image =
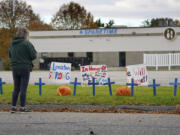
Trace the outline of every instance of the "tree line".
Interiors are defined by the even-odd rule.
[[[47,24],[43,22],[37,13],[36,15],[32,9],[31,5],[29,5],[24,1],[14,0],[4,0],[0,2],[0,24],[1,28],[13,29],[20,25],[23,25],[27,27],[31,30],[42,30],[63,29],[72,29],[93,28],[97,28],[102,26],[106,27],[110,27],[114,24],[114,20],[110,20],[107,24],[102,23],[100,19],[99,18],[96,22],[94,19],[93,15],[89,12],[87,12],[85,8],[77,3],[73,2],[71,2],[67,4],[63,4],[56,13],[53,17],[50,24]]]
[[[114,23],[114,21],[112,20],[105,24],[99,19],[95,22],[93,15],[89,12],[87,12],[85,8],[77,3],[73,2],[71,2],[67,4],[63,4],[56,13],[53,17],[51,23],[47,24],[41,20],[39,15],[34,12],[31,5],[28,5],[25,1],[15,0],[2,0],[0,3],[0,60],[3,60],[4,66],[4,67],[8,69],[9,67],[8,54],[8,50],[12,37],[14,37],[16,32],[17,27],[21,25],[25,26],[30,30],[51,30],[68,29],[72,29],[93,28],[104,27],[108,28],[111,27]]]
[[[77,3],[73,2],[71,2],[67,4],[63,4],[52,18],[50,24],[48,24],[41,20],[40,16],[33,11],[32,6],[27,4],[25,1],[15,0],[2,0],[0,3],[0,60],[1,58],[4,62],[6,67],[8,61],[8,49],[10,44],[11,38],[15,36],[16,30],[17,27],[21,25],[26,26],[28,29],[33,30],[49,30],[76,29],[80,29],[101,28],[99,27],[109,28],[113,26],[114,24],[114,20],[109,20],[109,22],[104,24],[100,18],[95,21],[93,15],[84,8],[84,7]],[[145,20],[142,24],[143,27],[148,27],[169,26],[167,25],[176,26],[180,26],[180,21],[178,20],[174,20],[170,18],[154,18],[150,20]]]

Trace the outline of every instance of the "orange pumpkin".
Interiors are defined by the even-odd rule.
[[[58,87],[57,91],[57,95],[62,96],[71,95],[71,89],[69,87],[65,86],[61,86],[59,87]]]
[[[118,87],[116,91],[116,96],[131,96],[131,92],[130,88],[126,86],[121,86],[123,87]]]

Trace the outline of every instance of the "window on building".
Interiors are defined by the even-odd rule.
[[[126,65],[126,53],[124,52],[119,52],[119,66],[121,67],[125,67]]]
[[[74,57],[74,53],[72,52],[68,52],[68,57]]]
[[[90,62],[93,62],[93,53],[91,52],[87,52],[87,54],[86,54],[88,59],[89,59]]]

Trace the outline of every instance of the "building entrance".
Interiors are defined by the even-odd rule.
[[[119,52],[119,66],[121,67],[125,67],[126,65],[126,52]]]

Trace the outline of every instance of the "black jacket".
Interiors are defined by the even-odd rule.
[[[12,42],[9,49],[9,56],[11,60],[11,67],[14,68],[18,67],[19,68],[28,68],[31,72],[32,70],[33,65],[32,62],[35,58],[36,59],[37,52],[36,51],[33,45],[32,44],[32,43],[27,40],[20,38],[14,38],[12,41]]]

